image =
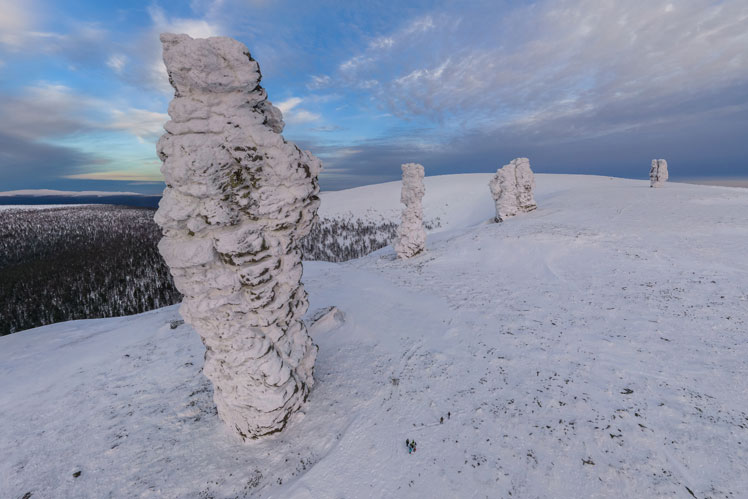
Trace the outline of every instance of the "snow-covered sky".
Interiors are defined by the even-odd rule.
[[[748,3],[744,0],[555,0],[531,2],[507,1],[369,1],[196,0],[188,1],[0,0],[0,190],[39,188],[160,192],[162,185],[154,144],[162,129],[171,92],[160,58],[159,32],[185,32],[196,37],[227,35],[245,42],[260,64],[269,97],[285,113],[286,137],[313,151],[324,160],[323,188],[340,188],[399,178],[401,163],[415,161],[426,165],[427,174],[494,171],[517,156],[529,156],[537,172],[593,173],[644,178],[653,157],[668,158],[672,177],[748,177]]]

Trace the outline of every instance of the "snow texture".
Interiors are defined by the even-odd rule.
[[[176,306],[129,317],[61,323],[0,337],[0,450],[0,498],[92,497],[195,498],[580,498],[744,498],[748,489],[748,343],[745,336],[748,325],[748,189],[670,183],[667,189],[651,190],[648,181],[581,175],[536,175],[536,198],[545,208],[542,216],[527,216],[521,223],[485,224],[496,208],[485,190],[492,173],[425,177],[424,218],[441,217],[445,230],[428,233],[429,251],[413,266],[395,260],[391,247],[347,263],[305,263],[304,282],[310,293],[310,328],[320,348],[315,368],[316,382],[304,415],[282,432],[242,445],[216,415],[211,385],[200,370],[205,349],[189,323],[171,330],[170,321],[178,319]],[[399,181],[332,193],[322,199],[327,213],[351,213],[353,217],[375,216],[380,206],[388,218],[401,192]],[[331,330],[326,319],[333,304],[345,314],[344,322]],[[408,455],[404,439],[417,439],[418,452]]]
[[[650,176],[650,187],[662,187],[668,179],[668,169],[666,160],[662,159],[653,159],[651,163]]]
[[[496,210],[495,221],[500,222],[519,213],[532,211],[537,208],[533,193],[535,186],[534,175],[530,167],[529,158],[518,158],[513,160],[508,164],[500,168],[488,184],[495,202]]]
[[[426,233],[423,222],[423,211],[422,202],[425,192],[424,178],[425,174],[423,165],[413,163],[402,164],[402,176],[401,203],[405,205],[402,213],[402,217],[394,247],[398,258],[409,258],[419,254],[425,249]]]
[[[282,113],[269,102],[265,91],[259,84],[261,76],[258,65],[244,45],[230,38],[193,39],[186,35],[162,34],[163,57],[175,95],[169,107],[170,120],[157,146],[167,186],[154,220],[163,228],[164,237],[158,246],[174,277],[175,285],[185,296],[180,312],[201,336],[206,347],[204,373],[214,384],[214,398],[220,418],[244,440],[283,430],[291,414],[301,407],[313,383],[313,370],[317,349],[311,340],[301,319],[308,307],[307,295],[301,283],[302,267],[298,241],[310,231],[319,205],[317,176],[322,166],[317,158],[282,138]]]

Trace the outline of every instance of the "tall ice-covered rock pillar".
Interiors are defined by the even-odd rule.
[[[410,258],[422,252],[425,248],[426,234],[423,224],[423,216],[422,199],[425,194],[424,180],[425,172],[423,165],[413,163],[402,164],[402,178],[401,201],[404,205],[402,217],[394,247],[399,258]]]
[[[530,161],[526,158],[517,158],[501,168],[489,182],[489,187],[495,202],[496,212],[495,221],[500,222],[519,213],[528,212],[538,208],[533,195],[535,184],[534,175],[530,167]]]
[[[668,179],[668,168],[666,160],[662,159],[654,159],[651,161],[650,178],[650,187],[662,187]]]
[[[298,241],[310,231],[319,205],[317,176],[322,163],[310,153],[285,140],[281,134],[284,125],[281,112],[270,103],[260,83],[261,75],[258,65],[244,45],[230,38],[193,39],[186,35],[162,34],[163,57],[175,95],[169,106],[170,119],[157,146],[166,187],[155,218],[165,235],[158,246],[184,298],[180,312],[201,336],[206,348],[204,372],[214,385],[214,398],[220,418],[244,440],[283,430],[289,416],[303,404],[313,383],[313,369],[317,350],[301,320],[309,305],[300,280],[303,272]]]

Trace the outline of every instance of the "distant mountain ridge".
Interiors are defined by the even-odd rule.
[[[129,192],[83,191],[64,191],[44,189],[32,189],[0,192],[0,205],[35,205],[86,204],[107,204],[149,208],[157,208],[162,195],[151,195]]]

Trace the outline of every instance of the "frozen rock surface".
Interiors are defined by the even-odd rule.
[[[662,187],[668,179],[668,169],[666,160],[662,159],[653,159],[651,163],[650,176],[650,187]]]
[[[163,57],[175,95],[169,106],[170,120],[157,148],[167,186],[155,217],[165,236],[158,246],[184,298],[180,312],[201,336],[206,348],[204,372],[214,385],[214,398],[220,418],[244,440],[283,430],[290,415],[303,404],[313,383],[313,368],[317,351],[301,319],[309,304],[301,281],[302,267],[298,241],[309,232],[319,205],[317,176],[322,164],[316,157],[282,138],[283,123],[281,112],[268,101],[265,90],[260,86],[261,70],[244,45],[225,36],[196,40],[186,35],[162,34]]]
[[[399,258],[410,258],[422,252],[425,248],[426,234],[423,224],[423,216],[422,199],[425,193],[424,179],[425,173],[423,165],[414,163],[402,164],[402,180],[401,201],[405,206],[402,212],[402,218],[394,248]]]
[[[519,213],[531,211],[537,208],[533,193],[535,186],[534,175],[530,167],[529,158],[518,158],[511,161],[508,165],[504,165],[489,182],[489,186],[496,205],[496,221],[502,221],[508,217],[517,215]]]

